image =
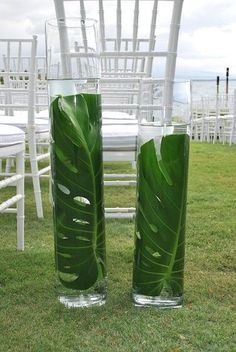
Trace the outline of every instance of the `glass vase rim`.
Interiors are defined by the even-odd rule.
[[[89,17],[84,18],[80,16],[71,16],[69,17],[65,17],[57,19],[56,17],[47,18],[45,22],[47,27],[48,26],[55,28],[58,28],[59,25],[58,24],[59,22],[62,26],[63,25],[68,28],[80,28],[84,25],[88,28],[98,24],[98,21],[94,18]],[[70,21],[78,21],[76,25],[75,24],[73,25],[68,24],[68,20],[70,24]],[[84,22],[82,25],[82,21]]]

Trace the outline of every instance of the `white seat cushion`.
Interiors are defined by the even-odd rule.
[[[131,151],[136,150],[138,130],[138,125],[137,120],[125,118],[126,119],[113,120],[115,119],[103,119],[102,133],[103,139],[103,149],[106,150],[116,151],[123,150]],[[17,112],[17,116],[0,116],[0,129],[1,131],[4,122],[16,126],[8,126],[16,129],[22,133],[26,128],[27,115],[26,118]],[[35,119],[36,127],[36,131],[42,132],[45,130],[49,130],[49,125],[47,120],[41,119]],[[128,116],[133,116],[131,115],[125,114]]]
[[[27,119],[27,112],[25,111],[16,111],[14,114],[14,116],[11,116],[1,115],[1,112],[0,115],[0,124],[4,124],[13,125],[25,131],[26,131],[28,117]],[[40,132],[48,131],[49,129],[49,122],[48,120],[36,118],[35,120],[36,132]]]
[[[131,115],[127,113],[123,112],[115,111],[110,111],[106,110],[102,112],[102,119],[113,119],[118,120],[116,119],[127,120],[135,120],[136,118],[136,116],[132,114]]]
[[[111,120],[115,121],[119,120],[124,121],[135,120],[136,118],[136,116],[132,114],[132,115],[123,112],[111,111],[103,111],[102,114],[102,119],[105,120]],[[49,118],[49,114],[48,109],[44,110],[43,110],[38,113],[35,114],[36,118],[40,118],[47,119]]]
[[[44,109],[46,110],[41,110],[41,111],[35,114],[35,116],[38,120],[38,118],[41,119],[49,119],[49,113],[48,109]]]
[[[14,126],[7,125],[3,124],[1,124],[0,127],[0,147],[3,146],[11,145],[20,143],[24,142],[25,138],[25,134],[24,131]]]
[[[105,125],[137,125],[137,120],[131,119],[104,119],[103,117],[102,122],[102,124]]]
[[[112,124],[106,125],[108,124],[103,124],[102,128],[103,146],[103,150],[106,151],[121,151],[119,150],[128,151],[135,151],[137,146],[138,127],[138,123],[137,122],[134,124],[126,125]]]

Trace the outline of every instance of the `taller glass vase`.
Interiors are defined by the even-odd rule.
[[[105,232],[103,186],[103,172],[101,122],[101,97],[99,93],[99,85],[100,65],[97,26],[96,21],[91,19],[71,18],[50,20],[46,22],[47,76],[49,84],[51,132],[51,151],[52,185],[54,228],[55,258],[57,277],[57,294],[60,302],[69,307],[81,307],[104,304],[106,297],[106,273]]]
[[[190,82],[175,82],[169,91],[169,104],[165,99],[166,87],[153,80],[142,90],[145,97],[151,104],[144,105],[140,113],[137,161],[138,172],[137,177],[137,195],[135,237],[135,247],[133,277],[133,301],[136,306],[154,306],[160,308],[176,308],[182,306],[183,300],[184,267],[185,255],[185,232],[187,189],[189,146],[190,89]]]

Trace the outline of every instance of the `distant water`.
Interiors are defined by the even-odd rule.
[[[217,92],[216,80],[193,80],[192,83],[192,96],[193,100],[197,100],[201,99],[202,96],[215,96]],[[228,86],[230,96],[234,94],[234,89],[236,89],[236,80],[229,80],[229,84]],[[219,89],[219,94],[225,95],[226,91],[226,84],[225,80],[221,80],[220,82]]]

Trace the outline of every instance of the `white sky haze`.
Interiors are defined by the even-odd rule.
[[[227,65],[230,69],[230,74],[236,75],[236,0],[184,0],[178,50],[177,70],[180,74],[184,72],[194,76],[199,75],[204,75],[204,72],[212,72],[212,76],[215,74],[224,75]],[[39,36],[39,50],[43,53],[44,48],[43,39],[45,18],[55,17],[54,5],[53,0],[0,0],[0,21],[1,25],[0,38],[12,38],[27,37],[36,34]]]

